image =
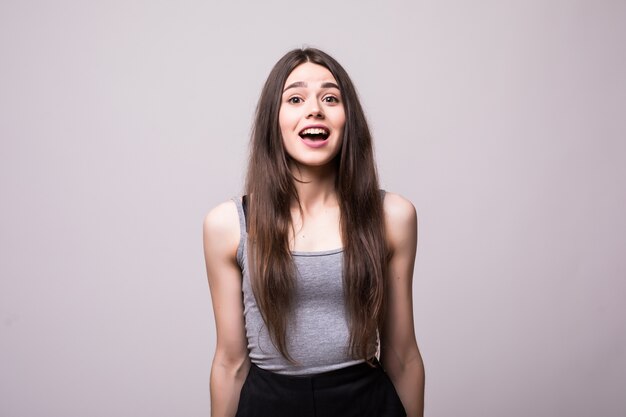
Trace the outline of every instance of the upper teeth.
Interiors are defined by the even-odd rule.
[[[327,134],[327,130],[322,128],[307,128],[300,133],[303,135],[309,134],[313,135],[316,135]]]

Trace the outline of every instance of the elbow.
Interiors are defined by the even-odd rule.
[[[424,364],[419,350],[416,347],[412,349],[397,350],[392,348],[388,348],[381,351],[381,361],[385,370],[392,373],[402,373],[409,369],[419,372],[424,373]]]
[[[408,356],[398,361],[396,367],[400,372],[404,372],[410,370],[415,373],[420,374],[422,378],[425,376],[425,373],[423,361],[421,356],[418,351],[416,354]]]
[[[241,379],[246,377],[250,367],[250,362],[247,355],[224,355],[216,352],[212,365],[212,372],[218,372],[224,376],[229,376],[235,379]]]

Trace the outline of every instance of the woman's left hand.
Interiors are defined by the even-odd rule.
[[[380,360],[384,369],[391,379],[409,417],[423,417],[425,375],[423,363],[417,344],[414,329],[412,291],[412,282],[417,244],[417,217],[415,209],[411,202],[396,194],[387,193],[384,202],[385,222],[387,242],[390,253],[387,272],[387,287],[386,314],[381,332]]]

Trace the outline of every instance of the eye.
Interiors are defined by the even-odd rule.
[[[289,98],[288,98],[287,102],[293,104],[298,104],[303,102],[303,101],[300,97],[294,96]]]
[[[330,95],[328,96],[326,96],[321,100],[328,103],[339,103],[339,99],[337,97]]]

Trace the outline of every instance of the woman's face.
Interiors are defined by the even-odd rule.
[[[289,75],[284,85],[279,113],[279,124],[286,152],[295,162],[302,166],[320,167],[330,164],[341,149],[345,119],[345,112],[342,97],[337,82],[329,70],[322,66],[307,62],[296,67]]]

